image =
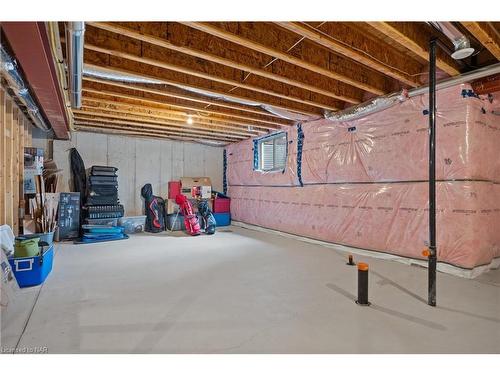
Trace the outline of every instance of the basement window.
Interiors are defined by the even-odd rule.
[[[258,139],[254,141],[254,152],[257,151],[254,160],[254,169],[261,171],[282,171],[285,169],[287,157],[287,132],[281,132],[276,134],[275,134]]]

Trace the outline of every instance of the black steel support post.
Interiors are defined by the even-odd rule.
[[[436,152],[435,148],[436,136],[436,39],[431,39],[429,46],[429,135],[429,246],[428,269],[428,305],[432,306],[436,306],[436,276],[437,258],[436,235]]]
[[[359,305],[367,306],[371,304],[368,300],[368,264],[364,263],[358,263],[358,298],[355,302]]]

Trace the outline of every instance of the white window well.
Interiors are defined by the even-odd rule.
[[[287,133],[282,132],[269,136],[265,137],[257,141],[258,162],[258,166],[257,170],[264,171],[280,171],[285,169],[287,157]]]

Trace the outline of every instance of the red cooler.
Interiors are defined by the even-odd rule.
[[[229,213],[230,211],[230,199],[228,198],[214,198],[213,203],[213,212],[216,213]]]

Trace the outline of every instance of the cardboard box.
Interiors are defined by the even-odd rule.
[[[211,181],[209,177],[181,177],[181,194],[182,194],[189,198],[195,198],[210,199],[212,190],[211,185]]]

